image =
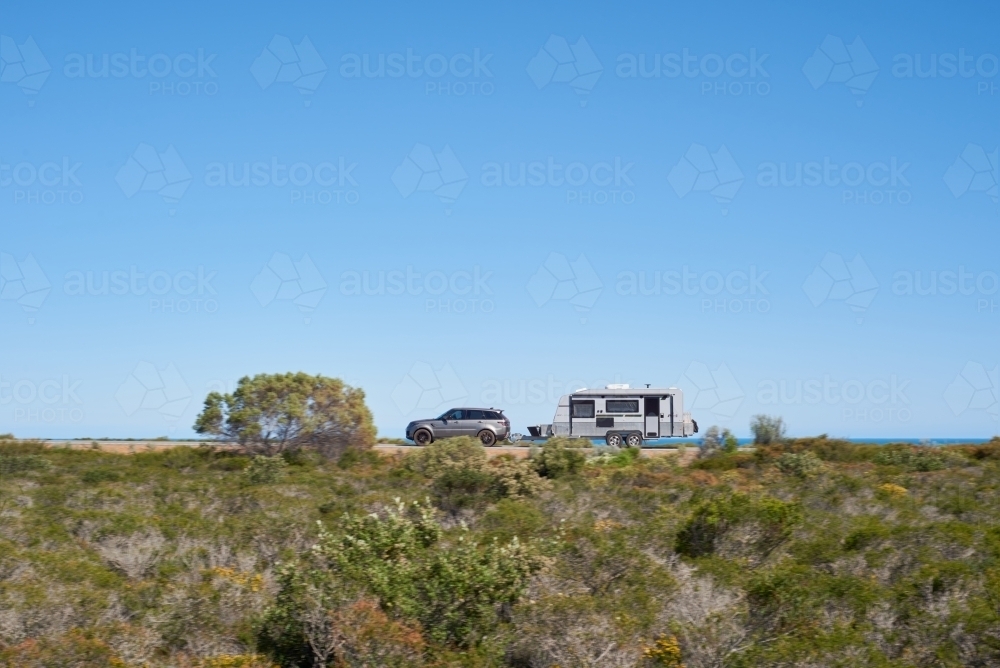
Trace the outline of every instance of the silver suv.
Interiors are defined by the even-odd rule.
[[[435,419],[417,420],[409,423],[406,429],[406,438],[418,445],[427,445],[437,439],[461,436],[473,436],[478,438],[484,446],[493,446],[497,441],[507,439],[510,434],[510,422],[501,409],[487,408],[452,408]]]

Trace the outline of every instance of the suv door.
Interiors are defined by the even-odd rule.
[[[461,434],[475,437],[483,429],[487,427],[486,420],[486,416],[484,410],[467,410],[465,418],[462,422],[462,430]]]
[[[437,429],[440,438],[446,438],[461,435],[461,427],[464,416],[464,411],[460,409],[455,409],[447,413],[441,420],[441,424]]]

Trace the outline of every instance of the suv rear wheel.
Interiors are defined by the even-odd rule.
[[[433,437],[430,431],[424,428],[420,428],[414,433],[413,440],[415,444],[422,446],[428,445],[433,441]]]
[[[483,445],[489,447],[494,445],[496,441],[496,435],[491,431],[485,429],[479,432],[478,437]]]

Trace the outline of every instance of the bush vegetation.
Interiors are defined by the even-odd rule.
[[[338,458],[309,447],[287,457],[259,459],[223,448],[190,446],[121,456],[96,450],[50,449],[13,439],[0,439],[0,664],[5,668],[251,668],[345,666],[510,668],[631,667],[877,666],[886,668],[1000,666],[1000,442],[944,448],[860,445],[823,437],[797,440],[781,437],[747,452],[718,452],[683,468],[676,457],[649,457],[631,449],[584,458],[570,442],[553,441],[527,459],[493,458],[473,439],[449,439],[401,458],[347,450]]]

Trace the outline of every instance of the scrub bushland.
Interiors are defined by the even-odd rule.
[[[633,451],[584,455],[563,442],[538,449],[530,460],[490,459],[473,439],[445,440],[404,457],[379,457],[348,449],[340,456],[304,448],[269,461],[257,449],[181,448],[128,455],[54,449],[8,438],[0,440],[0,667],[251,668],[339,666],[600,667],[820,666],[945,667],[1000,665],[1000,438],[987,444],[941,447],[859,445],[822,437],[792,440],[774,437],[750,451],[719,451],[681,468],[673,457],[644,457]]]

